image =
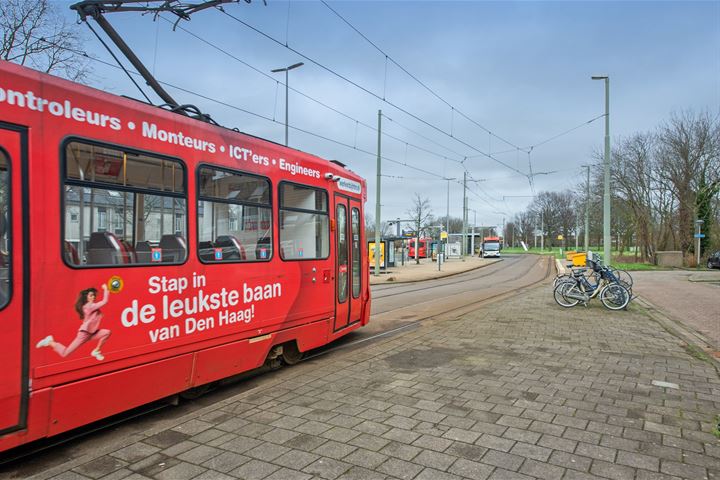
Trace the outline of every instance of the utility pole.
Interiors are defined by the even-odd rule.
[[[541,251],[544,252],[544,213],[542,209],[540,213],[541,217]]]
[[[466,246],[467,214],[467,198],[466,194],[467,178],[467,172],[465,170],[463,180],[463,223],[462,232],[461,253],[462,261],[465,261],[466,250]]]
[[[381,217],[381,122],[382,114],[381,110],[378,110],[378,136],[377,157],[376,196],[376,206],[375,213],[376,217],[375,226],[375,261],[374,276],[380,276],[380,260],[381,250],[380,245],[381,237],[380,233]]]
[[[603,209],[603,259],[605,265],[611,265],[611,237],[610,233],[611,219],[610,186],[610,144],[609,121],[609,76],[593,76],[592,80],[604,80],[605,86],[605,126],[604,149],[604,186]]]
[[[586,194],[585,217],[585,225],[584,246],[584,250],[586,253],[589,249],[589,218],[590,196],[590,165],[586,165],[587,173]]]
[[[474,257],[474,252],[475,252],[474,248],[475,244],[475,231],[477,220],[477,214],[476,210],[473,209],[474,215],[474,222],[472,227],[471,242],[471,247],[469,255]]]
[[[446,222],[445,229],[449,234],[449,208],[450,188],[450,178],[447,178],[447,190],[446,211]]]
[[[505,216],[503,216],[502,225],[502,235],[503,239],[502,242],[502,246],[507,246],[505,227]]]
[[[440,242],[442,245],[443,260],[446,261],[447,259],[447,246],[449,242],[449,215],[450,181],[455,179],[453,178],[446,178],[447,182],[447,191],[446,214],[446,223],[445,230],[448,235],[444,244],[443,245],[441,240]]]

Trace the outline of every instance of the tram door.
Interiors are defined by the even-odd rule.
[[[0,366],[0,434],[24,428],[26,424],[28,381],[28,324],[23,307],[24,293],[23,288],[28,262],[23,228],[28,226],[26,187],[22,181],[22,170],[26,171],[27,161],[27,130],[0,122]]]
[[[361,315],[361,265],[361,248],[362,244],[361,229],[360,202],[351,198],[336,194],[335,201],[335,210],[336,274],[336,303],[335,332],[359,320]]]

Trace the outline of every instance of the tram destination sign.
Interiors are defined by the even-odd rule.
[[[342,177],[338,181],[338,187],[340,190],[347,191],[352,193],[359,194],[362,192],[362,188],[359,182]]]

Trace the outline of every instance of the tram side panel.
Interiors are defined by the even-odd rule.
[[[281,233],[281,214],[290,218],[298,212],[317,216],[318,212],[281,203],[280,185],[285,181],[327,192],[327,210],[331,210],[333,182],[299,180],[295,175],[279,174],[271,167],[206,153],[199,155],[184,148],[149,141],[127,127],[149,121],[167,131],[175,130],[219,144],[240,143],[268,158],[300,154],[266,142],[207,127],[155,109],[131,107],[104,93],[89,94],[85,87],[76,87],[78,94],[62,87],[68,81],[37,82],[45,76],[12,66],[0,88],[33,91],[66,106],[70,100],[75,107],[120,119],[123,135],[107,127],[82,125],[27,109],[7,110],[14,123],[29,125],[29,209],[40,214],[30,216],[28,251],[15,247],[14,254],[28,262],[32,289],[28,289],[27,330],[22,357],[29,366],[26,379],[30,383],[26,429],[0,437],[0,450],[44,436],[60,432],[192,387],[262,365],[271,346],[296,340],[301,351],[325,344],[333,333],[335,247],[333,231],[328,234],[327,249],[309,260],[295,238],[292,245]],[[272,237],[272,252],[256,250],[254,263],[200,262],[200,194],[198,187],[200,163],[269,178]],[[86,232],[113,229],[104,237],[122,236],[123,229],[140,230],[137,219],[111,224],[110,214],[120,211],[138,216],[159,205],[184,205],[184,214],[174,218],[187,246],[185,257],[166,262],[161,244],[142,254],[158,256],[158,263],[136,264],[141,251],[121,251],[114,265],[86,265],[90,254],[74,245],[72,228],[99,222]],[[125,164],[140,160],[146,164],[162,164],[161,172],[181,170],[180,183],[173,183],[173,192],[152,190],[156,185],[113,185],[120,171],[137,180],[144,176],[125,172]],[[365,283],[363,323],[367,322],[369,293]],[[226,254],[217,241],[212,246],[212,255]],[[288,160],[324,169],[300,157]],[[23,274],[17,268],[13,280],[16,287]],[[295,247],[295,257],[284,250]],[[367,280],[366,261],[361,275]]]
[[[301,347],[310,348],[326,343],[325,328],[303,326],[296,328],[290,327],[327,318],[327,309],[308,309],[296,313],[298,306],[324,296],[312,291],[308,274],[303,275],[304,264],[284,264],[277,254],[266,263],[201,265],[192,259],[192,252],[188,252],[189,259],[181,265],[139,267],[72,269],[58,259],[46,261],[36,273],[36,278],[64,278],[60,288],[49,288],[43,302],[34,303],[37,321],[34,337],[43,340],[52,335],[54,345],[38,348],[34,379],[36,389],[53,387],[48,434],[58,433],[177,392],[262,365],[270,348],[278,342],[297,339]],[[78,330],[85,321],[74,309],[83,291],[97,289],[95,303],[102,303],[99,336],[89,337]],[[104,334],[105,340],[98,355],[97,350]],[[38,244],[39,251],[53,251]]]

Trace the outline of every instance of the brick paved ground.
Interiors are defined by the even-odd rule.
[[[628,312],[608,312],[598,303],[565,311],[554,304],[547,285],[519,298],[494,303],[460,319],[432,323],[360,349],[327,355],[278,372],[251,392],[226,400],[148,434],[142,442],[119,444],[113,449],[54,469],[38,477],[62,479],[230,479],[391,478],[440,480],[457,478],[496,479],[553,478],[566,480],[592,478],[625,479],[720,479],[720,441],[710,433],[714,416],[720,413],[720,380],[714,366],[690,355],[679,340],[666,332],[634,305]],[[653,379],[679,384],[679,390],[652,386]]]

